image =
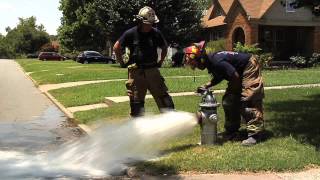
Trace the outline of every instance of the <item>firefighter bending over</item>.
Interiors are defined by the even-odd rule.
[[[127,92],[130,99],[131,116],[135,117],[143,115],[144,110],[145,98],[148,89],[155,100],[160,112],[170,109],[174,109],[174,104],[171,97],[168,93],[168,89],[162,76],[158,68],[160,68],[167,54],[167,43],[160,30],[159,30],[151,26],[155,23],[160,22],[152,8],[146,6],[142,8],[136,16],[137,24],[138,25],[124,32],[123,34],[115,44],[113,48],[118,62],[120,63],[121,67],[128,67],[128,79],[126,83]],[[122,57],[122,52],[125,47],[129,48],[130,52],[129,57],[129,61],[125,64]],[[161,56],[158,62],[158,57],[157,48],[161,48]]]
[[[240,127],[241,117],[246,121],[246,127],[248,134],[247,139],[242,141],[242,145],[255,145],[264,128],[263,112],[262,105],[264,94],[263,80],[262,79],[260,66],[254,56],[249,54],[229,51],[224,51],[207,54],[204,47],[205,43],[203,40],[202,42],[196,43],[189,47],[185,48],[185,64],[190,66],[193,70],[197,68],[202,70],[207,69],[209,74],[213,76],[212,80],[198,88],[198,91],[212,87],[224,80],[228,80],[228,86],[224,95],[222,103],[225,114],[225,128],[224,137],[229,140],[235,137],[238,133]]]

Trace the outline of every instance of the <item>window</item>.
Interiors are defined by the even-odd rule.
[[[295,0],[286,0],[286,12],[296,12],[296,9],[294,8],[295,4]]]
[[[223,38],[223,32],[221,31],[212,31],[210,34],[210,38],[208,38],[212,41],[214,40],[218,40],[222,38]]]
[[[265,30],[264,33],[264,39],[267,40],[272,40],[273,38],[272,39],[272,34],[271,30]]]

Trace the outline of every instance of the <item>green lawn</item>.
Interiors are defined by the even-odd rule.
[[[74,61],[69,60],[67,61],[41,61],[34,59],[33,60],[27,59],[22,59],[17,61],[25,70],[27,72],[32,72],[31,77],[36,80],[39,85],[46,84],[51,84],[69,82],[89,80],[114,79],[127,79],[127,70],[124,68],[119,68],[119,65],[115,64],[80,64]],[[266,86],[313,83],[320,83],[320,67],[312,68],[297,70],[292,69],[288,70],[273,70],[275,71],[265,70],[263,71],[263,75],[265,79]],[[177,76],[209,76],[207,71],[202,71],[198,70],[194,71],[188,68],[161,68],[161,72],[164,77]]]
[[[126,92],[125,81],[119,81],[115,82],[109,82],[94,84],[78,86],[74,87],[59,89],[49,91],[52,95],[66,107],[77,106],[89,104],[93,104],[103,102],[104,98],[110,96],[126,96]],[[211,79],[208,77],[200,77],[196,79],[196,82],[193,81],[193,78],[189,77],[185,78],[167,78],[166,83],[171,93],[172,92],[186,92],[193,91],[200,85],[209,81]],[[222,89],[226,83],[223,83],[216,87]]]
[[[127,78],[127,69],[123,68],[119,68],[119,64],[81,64],[71,60],[65,61],[41,61],[34,59],[21,59],[16,61],[23,67],[26,72],[32,72],[31,77],[36,80],[39,85],[46,84],[52,84],[69,82],[82,81],[94,80],[109,79],[123,79]],[[203,71],[195,71],[193,74],[188,68],[162,68],[162,72],[164,76],[190,75],[206,75],[207,73]]]
[[[119,81],[117,82],[107,82],[103,83],[86,85],[74,87],[59,89],[50,91],[50,93],[60,101],[63,105],[67,107],[84,105],[98,103],[103,102],[104,97],[111,96],[122,96],[126,95],[126,90],[124,85],[125,81]],[[265,86],[291,85],[300,84],[316,83],[320,83],[320,68],[313,68],[315,69],[292,70],[266,71],[263,72],[263,76],[265,81]],[[194,78],[193,77],[177,78],[170,76],[166,78],[166,83],[168,87],[170,92],[188,92],[195,91],[196,87],[209,81],[211,77],[208,75],[202,75],[202,76]],[[180,75],[180,70],[185,68],[164,68],[164,72],[175,71]],[[214,87],[214,89],[225,89],[226,85],[226,81],[223,82]]]
[[[275,90],[266,91],[266,96],[264,104],[266,127],[266,137],[265,141],[253,147],[242,147],[239,142],[226,142],[222,145],[212,146],[199,146],[195,145],[199,142],[199,127],[195,128],[193,133],[186,137],[176,139],[167,144],[163,148],[164,158],[159,161],[153,162],[144,162],[139,164],[139,167],[149,172],[157,174],[162,173],[174,173],[188,171],[195,171],[203,173],[243,171],[287,171],[300,170],[305,167],[316,166],[320,166],[320,151],[315,149],[320,147],[320,123],[319,119],[320,115],[319,109],[320,105],[320,88],[305,88],[303,89],[297,89]],[[89,124],[100,120],[104,121],[124,119],[128,119],[129,107],[129,103],[119,103],[111,107],[76,113],[75,116],[79,121]],[[174,97],[174,101],[178,110],[192,112],[196,112],[200,98],[196,96],[190,96],[186,97]],[[153,100],[147,100],[146,109],[149,112],[157,112],[157,108]],[[221,106],[218,112],[220,117],[219,126],[219,131],[223,130],[224,115]],[[221,96],[217,95],[218,101],[221,102]]]
[[[213,146],[200,146],[196,145],[199,141],[199,127],[195,128],[193,132],[188,136],[173,140],[163,146],[162,151],[164,158],[158,161],[139,163],[138,167],[148,172],[157,174],[161,173],[174,174],[179,172],[192,171],[203,173],[243,171],[291,171],[320,165],[320,155],[319,151],[320,141],[320,114],[319,110],[320,104],[320,88],[303,88],[299,89],[271,90],[267,91],[264,104],[266,127],[266,138],[262,143],[250,148],[240,146],[240,142],[226,142],[221,145]],[[126,69],[120,69],[118,65],[96,64],[82,65],[72,61],[56,62],[44,62],[36,60],[18,60],[26,72],[34,72],[30,75],[40,84],[57,83],[85,80],[112,79],[126,79]],[[49,91],[66,106],[74,106],[101,102],[105,96],[114,96],[125,95],[124,81],[86,85]],[[194,91],[196,87],[210,79],[206,71],[194,71],[184,68],[161,68],[161,72],[166,78],[167,84],[171,92]],[[307,69],[291,70],[263,71],[266,86],[320,83],[320,67]],[[129,119],[129,105],[127,101],[110,107],[75,113],[75,118],[81,123],[91,124],[100,121],[124,121]],[[173,97],[177,110],[192,112],[197,112],[200,97],[196,96]],[[146,112],[159,112],[152,98],[146,101]],[[223,130],[224,115],[221,106],[218,110],[220,119],[219,124],[219,132]],[[195,78],[189,77],[178,79],[171,76],[186,76],[189,75],[200,76]],[[225,83],[214,88],[216,89],[225,89]],[[221,95],[217,95],[218,101],[221,102]]]

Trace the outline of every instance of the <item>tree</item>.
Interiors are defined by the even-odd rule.
[[[7,34],[5,38],[5,41],[8,45],[10,50],[16,53],[17,54],[23,54],[34,53],[39,50],[41,46],[49,42],[49,37],[48,33],[44,30],[44,26],[42,25],[36,25],[36,18],[32,16],[33,17],[27,18],[19,18],[19,22],[17,26],[13,29],[7,28]]]
[[[72,51],[74,50],[79,51],[91,49],[101,51],[105,48],[106,40],[109,30],[106,26],[105,21],[108,21],[108,14],[102,14],[100,9],[109,9],[112,1],[94,0],[88,0],[84,1],[80,0],[60,0],[60,9],[63,15],[62,20],[62,24],[58,30],[58,38],[61,45],[63,51]]]
[[[305,7],[309,7],[312,11],[314,15],[319,16],[320,16],[320,0],[296,0],[292,2],[292,5],[296,8]]]
[[[0,58],[11,58],[12,56],[12,52],[10,52],[6,42],[5,43],[5,38],[4,36],[0,34]]]
[[[164,34],[169,42],[178,42],[183,44],[195,39],[197,33],[200,28],[200,20],[202,16],[202,10],[204,9],[199,7],[199,2],[204,0],[195,1],[193,0],[145,0],[129,1],[125,2],[117,0],[88,0],[84,1],[76,0],[60,0],[61,5],[60,8],[63,14],[62,23],[58,31],[59,39],[61,44],[65,49],[70,51],[75,50],[93,49],[100,50],[104,48],[107,41],[115,42],[124,31],[135,24],[134,17],[138,12],[140,8],[146,5],[150,6],[155,9],[157,15],[159,16],[160,22],[157,26]]]

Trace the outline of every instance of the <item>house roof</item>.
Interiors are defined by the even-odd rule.
[[[211,18],[211,15],[214,8],[213,4],[207,11],[207,13],[203,18],[203,24],[202,22],[203,27],[211,27],[218,26],[226,24],[224,21],[226,16],[218,16],[214,18]]]
[[[253,18],[260,19],[272,5],[276,0],[239,0],[239,1],[248,15],[252,16],[250,17]]]
[[[228,14],[229,11],[234,1],[235,0],[218,0],[218,2],[221,6],[226,14]]]
[[[215,5],[215,3],[209,8],[207,12],[208,12],[203,18],[203,26],[206,27],[211,27],[220,26],[226,24],[225,19],[229,12],[234,2],[237,1],[239,2],[245,11],[248,16],[249,14],[251,18],[256,19],[260,19],[272,5],[276,0],[217,0],[216,3],[219,3],[221,7],[225,13],[225,17],[224,15],[211,18],[211,13],[212,15]]]

